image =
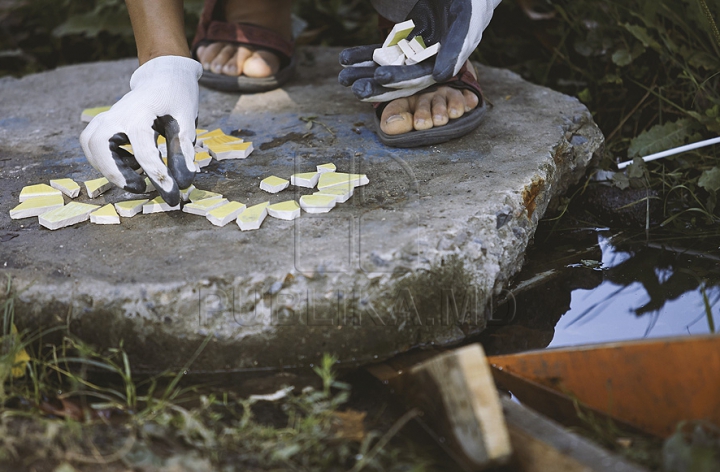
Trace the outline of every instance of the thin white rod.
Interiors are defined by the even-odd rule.
[[[708,140],[701,141],[653,154],[643,157],[643,161],[647,162],[696,149],[720,143],[720,137],[716,137]],[[634,161],[626,161],[618,164],[618,169],[621,170],[630,165]]]

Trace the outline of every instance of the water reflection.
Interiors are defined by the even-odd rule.
[[[718,253],[720,237],[672,239],[650,241],[602,231],[570,231],[547,239],[550,243],[538,243],[528,254],[528,262],[517,278],[515,299],[517,307],[516,318],[510,325],[490,327],[483,335],[481,340],[490,354],[508,353],[534,349],[643,338],[707,333],[720,322],[720,257]],[[538,281],[526,289],[523,282],[534,278]],[[542,240],[544,235],[540,232],[535,240]]]

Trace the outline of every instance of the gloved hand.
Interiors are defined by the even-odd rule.
[[[340,55],[340,63],[345,67],[339,76],[339,81],[342,85],[351,86],[354,94],[364,102],[383,102],[412,95],[436,83],[445,82],[457,74],[480,42],[482,34],[490,22],[494,10],[502,0],[419,0],[408,16],[415,24],[415,28],[409,37],[422,36],[426,44],[430,45],[441,42],[440,49],[436,57],[415,65],[397,66],[379,66],[372,61],[373,51],[382,45],[361,46],[344,50]]]
[[[142,168],[162,197],[169,205],[176,206],[180,199],[179,189],[186,189],[193,181],[196,169],[194,162],[194,146],[199,94],[198,81],[202,73],[202,66],[195,60],[178,56],[163,56],[152,59],[141,66],[133,73],[130,82],[130,91],[108,111],[100,114],[94,118],[80,136],[80,143],[89,162],[114,184],[130,192],[137,193],[146,193],[146,184],[143,176],[137,174],[135,170]],[[165,136],[167,143],[168,166],[163,165],[156,143],[157,134]],[[133,150],[133,155],[119,146],[131,143]]]

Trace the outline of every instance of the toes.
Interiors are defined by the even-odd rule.
[[[248,58],[252,56],[253,52],[252,50],[244,46],[240,46],[237,50],[235,57],[235,65],[236,75],[240,75],[244,73],[244,65]]]
[[[410,110],[410,102],[407,98],[403,98],[392,101],[388,104],[384,110],[381,117],[381,130],[389,135],[394,135],[406,133],[413,129],[413,116]]]
[[[424,94],[419,96],[415,104],[414,117],[414,126],[415,130],[425,130],[433,127],[433,121],[431,111],[431,103],[435,94],[430,93],[428,94]]]
[[[210,70],[214,73],[219,74],[223,72],[224,67],[235,53],[236,47],[226,44],[212,61],[210,65]]]
[[[461,91],[451,88],[447,88],[446,92],[447,99],[448,115],[450,119],[456,119],[461,117],[465,112],[465,99]]]
[[[238,76],[238,63],[237,59],[238,51],[236,50],[234,54],[230,57],[223,67],[222,70],[222,74],[230,76]]]
[[[258,78],[262,78],[270,76],[274,74],[279,70],[280,64],[279,58],[271,52],[262,50],[260,51],[256,51],[244,62],[243,69],[243,74],[249,77]]]
[[[201,62],[204,70],[211,70],[211,63],[225,46],[225,43],[213,43],[207,46],[202,46],[198,48],[197,53],[199,62]]]
[[[434,126],[443,126],[447,124],[449,120],[448,112],[447,107],[447,101],[446,94],[438,92],[433,96],[431,104],[432,108],[432,118]]]
[[[462,92],[465,102],[465,111],[468,112],[474,109],[478,106],[479,102],[478,96],[474,93],[468,90],[463,90]]]

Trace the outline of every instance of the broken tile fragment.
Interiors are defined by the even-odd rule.
[[[149,177],[146,177],[145,180],[146,185],[146,189],[144,193],[150,193],[156,190],[153,183],[152,182]]]
[[[406,57],[398,45],[394,45],[386,48],[377,48],[373,53],[373,61],[374,61],[381,66],[393,66],[404,65]]]
[[[321,190],[334,186],[343,185],[355,187],[366,185],[370,182],[365,174],[351,174],[334,172],[332,173],[322,173],[318,182],[318,189]]]
[[[142,206],[143,214],[148,214],[165,212],[174,211],[180,210],[180,204],[175,206],[171,206],[166,203],[163,198],[159,196],[149,201]]]
[[[55,189],[61,191],[65,195],[71,198],[75,198],[79,196],[80,190],[80,186],[73,180],[69,178],[65,178],[59,179],[50,180],[50,186]]]
[[[90,219],[91,223],[98,224],[120,224],[120,217],[117,212],[115,208],[112,204],[106,204],[106,205],[97,210],[90,213]]]
[[[90,122],[93,118],[101,113],[108,111],[112,106],[103,106],[101,107],[97,107],[84,109],[81,114],[81,122]]]
[[[222,198],[221,194],[209,191],[198,189],[197,188],[190,193],[189,198],[191,202],[196,202],[202,200],[214,198]]]
[[[238,138],[233,136],[225,135],[221,135],[223,136],[218,136],[207,139],[203,141],[203,145],[208,148],[212,146],[224,144],[239,144],[244,142],[243,138]]]
[[[105,192],[111,188],[112,185],[105,176],[100,178],[86,181],[84,183],[88,197],[92,199],[97,197]]]
[[[232,144],[219,144],[209,145],[208,148],[212,156],[219,161],[229,159],[246,159],[254,150],[252,142],[242,142],[244,143]]]
[[[64,200],[62,195],[49,195],[51,196],[46,196],[31,198],[27,199],[14,208],[10,210],[10,217],[13,219],[20,219],[24,218],[35,217],[52,210],[60,208],[64,205]]]
[[[180,192],[181,199],[185,202],[189,201],[189,194],[197,188],[195,186],[191,184],[187,189],[181,189]]]
[[[291,184],[297,186],[307,188],[314,188],[317,184],[321,174],[321,173],[317,171],[315,172],[299,173],[291,176],[290,180]]]
[[[229,201],[224,198],[210,198],[203,200],[199,200],[195,202],[189,203],[183,206],[183,212],[196,215],[206,216],[208,212],[214,209],[224,205]]]
[[[220,136],[226,136],[226,135],[220,128],[200,134],[197,135],[196,140],[197,143],[202,143],[207,140]]]
[[[196,152],[194,159],[195,163],[198,168],[203,168],[209,165],[212,160],[212,156],[206,151]]]
[[[19,196],[19,200],[21,203],[31,198],[49,196],[62,196],[62,192],[46,184],[37,184],[23,187],[21,191]]]
[[[317,166],[316,168],[318,173],[336,172],[337,169],[335,164],[333,163],[328,163],[324,164],[318,165]]]
[[[401,50],[404,55],[409,58],[415,55],[415,51],[410,47],[410,43],[405,39],[403,39],[399,41],[397,45]]]
[[[52,210],[39,216],[39,224],[51,230],[55,230],[60,228],[70,226],[82,222],[87,221],[91,212],[99,208],[99,206],[72,201],[63,207]]]
[[[421,36],[415,36],[413,39],[408,42],[410,47],[415,54],[421,53],[423,50],[427,48],[426,44]]]
[[[352,197],[354,192],[354,187],[351,185],[338,185],[326,188],[312,194],[315,195],[333,196],[337,203],[344,203]]]
[[[288,180],[280,178],[276,176],[269,176],[261,181],[260,185],[260,189],[273,194],[277,193],[283,190],[288,187],[290,183]]]
[[[335,196],[329,195],[305,195],[300,198],[300,207],[308,213],[326,213],[336,206],[336,200]]]
[[[269,203],[268,201],[249,207],[238,216],[237,221],[238,226],[242,231],[246,231],[259,229],[262,223],[268,214],[267,209]]]
[[[400,40],[405,39],[412,31],[415,27],[415,23],[411,20],[406,21],[401,23],[396,24],[393,28],[388,36],[384,42],[382,47],[385,48],[398,44]]]
[[[119,215],[127,218],[132,217],[136,215],[141,212],[143,205],[150,201],[147,199],[141,199],[137,200],[132,200],[115,203],[115,208]]]
[[[267,210],[268,214],[272,217],[284,220],[293,220],[299,217],[301,212],[300,207],[297,202],[293,200],[281,202],[267,206]]]
[[[406,65],[411,65],[419,63],[435,55],[439,52],[440,43],[435,43],[422,51],[411,56],[410,55],[406,61]]]
[[[213,224],[221,227],[236,219],[245,209],[246,205],[239,202],[232,201],[208,212],[206,218]]]

